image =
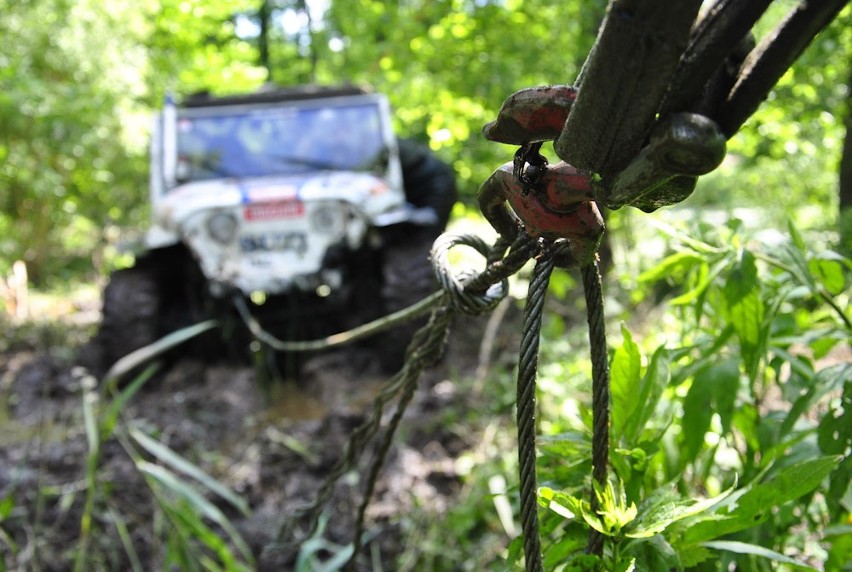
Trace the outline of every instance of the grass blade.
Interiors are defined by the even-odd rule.
[[[176,470],[196,480],[207,489],[221,497],[247,516],[250,512],[247,503],[230,489],[209,475],[197,466],[184,458],[168,447],[139,430],[134,428],[130,430],[131,437],[142,447],[161,461]]]
[[[218,325],[218,320],[208,320],[197,324],[180,329],[167,335],[153,343],[136,350],[118,360],[108,371],[104,376],[105,382],[110,382],[119,378],[131,371],[135,368],[179,345],[212,329]]]

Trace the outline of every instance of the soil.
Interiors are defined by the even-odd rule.
[[[247,517],[213,494],[205,495],[225,513],[252,550],[257,570],[293,570],[299,547],[275,543],[279,529],[297,510],[310,504],[355,429],[369,413],[375,396],[389,376],[380,369],[381,348],[365,346],[331,350],[306,359],[298,378],[264,386],[254,368],[193,358],[180,358],[149,381],[125,406],[116,434],[126,436],[131,426],[152,436],[238,493],[251,507]],[[89,449],[82,404],[85,394],[98,395],[86,385],[95,381],[75,364],[75,351],[58,352],[46,347],[25,347],[0,353],[0,388],[6,405],[0,409],[0,564],[7,570],[70,570],[79,547],[87,487],[86,460]],[[459,434],[458,423],[446,427],[445,419],[463,419],[467,410],[476,406],[466,390],[482,373],[481,350],[493,342],[492,353],[515,352],[517,327],[501,326],[493,338],[495,319],[457,317],[443,361],[423,373],[386,462],[367,513],[366,528],[371,539],[363,554],[379,555],[385,569],[394,570],[394,559],[402,552],[401,520],[417,506],[439,516],[453,503],[461,485],[453,460],[476,444],[476,434]],[[142,570],[161,570],[167,548],[163,543],[163,514],[155,505],[151,492],[126,448],[130,440],[111,437],[103,443],[98,470],[98,492],[87,553],[91,556],[87,570],[131,570],[116,522],[123,522]],[[326,509],[328,519],[323,538],[341,547],[349,542],[371,454],[363,454],[360,469],[341,478]],[[509,321],[519,319],[510,303]]]

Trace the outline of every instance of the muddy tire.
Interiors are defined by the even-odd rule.
[[[101,347],[104,369],[108,368],[119,359],[138,349],[154,342],[159,338],[159,319],[161,303],[157,273],[145,268],[135,267],[117,271],[113,273],[104,292],[102,324],[98,336]]]
[[[429,254],[434,237],[431,233],[423,232],[413,234],[403,241],[390,244],[386,250],[382,270],[383,281],[382,290],[382,301],[386,313],[395,312],[416,303],[436,290],[437,285],[429,258]],[[426,323],[426,318],[419,318],[392,330],[382,337],[380,341],[382,346],[381,363],[384,370],[388,372],[395,372],[403,365],[405,352],[415,332]]]

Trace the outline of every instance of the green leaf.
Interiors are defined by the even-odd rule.
[[[681,561],[673,548],[662,535],[656,535],[650,538],[634,541],[627,545],[624,551],[626,555],[636,557],[636,569],[649,571],[664,570],[668,571],[682,569]]]
[[[165,445],[137,429],[131,429],[130,436],[145,449],[160,460],[178,471],[183,473],[201,483],[204,487],[227,501],[245,515],[249,515],[250,510],[246,502],[230,489],[181,456]]]
[[[808,262],[808,268],[813,276],[821,283],[832,296],[837,295],[843,292],[846,286],[846,273],[849,269],[849,261],[840,255],[829,250],[828,252],[822,252]]]
[[[721,272],[727,268],[729,264],[729,257],[723,257],[705,272],[697,285],[685,293],[670,300],[669,303],[674,306],[683,305],[687,305],[700,298]]]
[[[739,339],[743,363],[751,379],[755,378],[761,354],[762,327],[764,314],[764,305],[760,295],[760,285],[758,279],[755,258],[751,252],[744,250],[733,268],[730,272],[723,291],[727,319],[734,329]]]
[[[587,542],[585,533],[583,537],[569,536],[562,537],[559,541],[550,546],[543,554],[543,564],[545,570],[555,570],[559,565],[568,561],[571,555],[582,551]]]
[[[586,462],[585,458],[590,455],[591,447],[591,439],[588,433],[577,431],[567,431],[556,434],[550,435],[541,435],[538,439],[538,448],[543,454],[558,458],[564,463],[581,462]]]
[[[689,268],[695,264],[702,261],[703,257],[692,251],[680,251],[666,257],[655,266],[647,270],[640,274],[637,280],[641,283],[654,283],[664,279],[668,279],[678,271]]]
[[[578,515],[586,513],[590,510],[588,502],[562,492],[554,490],[548,487],[540,487],[538,491],[538,501],[540,506],[548,508],[560,516],[567,519],[576,519]]]
[[[821,450],[826,453],[833,454],[845,454],[852,445],[852,382],[847,379],[844,384],[844,389],[839,404],[829,409],[820,421],[818,429],[818,443]]]
[[[611,366],[612,432],[612,440],[617,443],[624,434],[624,426],[632,416],[639,404],[636,397],[639,392],[639,384],[641,365],[641,358],[637,344],[632,339],[630,331],[622,324],[623,343],[615,352]]]
[[[123,376],[137,367],[175,347],[218,326],[218,322],[214,320],[209,320],[177,330],[150,344],[134,351],[118,360],[105,374],[104,379],[108,383]]]
[[[640,505],[637,517],[627,528],[626,536],[630,538],[648,538],[664,531],[673,523],[699,514],[706,511],[726,498],[733,492],[735,485],[715,497],[699,500],[681,498],[673,488],[667,486],[653,491]]]
[[[173,473],[164,467],[144,461],[138,461],[137,466],[140,471],[161,485],[165,490],[186,502],[192,513],[204,516],[222,528],[247,561],[252,562],[252,557],[250,549],[229,520],[222,511],[191,486],[180,479]],[[188,511],[176,511],[182,514]]]
[[[89,389],[83,391],[83,418],[89,454],[90,457],[97,457],[100,447],[100,433],[98,429],[96,408],[97,410],[98,397],[96,393]]]
[[[807,251],[807,247],[803,238],[801,234],[795,225],[792,219],[788,219],[787,223],[788,231],[791,237],[793,244],[798,251],[803,253]]]
[[[192,561],[187,570],[223,571],[239,570],[234,556],[223,539],[218,536],[203,520],[202,515],[189,503],[184,499],[180,499],[177,503],[160,505],[180,538],[180,542],[183,546],[180,552],[185,567],[188,563],[187,559]],[[218,556],[221,563],[215,561],[206,551],[202,550],[199,544],[207,548]]]
[[[737,541],[710,541],[700,544],[707,548],[732,552],[739,554],[753,555],[769,559],[781,563],[808,570],[816,570],[816,569],[795,560],[778,552],[756,545]]]
[[[158,364],[152,364],[134,378],[132,382],[122,389],[110,402],[104,410],[101,422],[101,440],[107,440],[112,436],[119,416],[130,399],[151,379],[158,368]],[[106,387],[114,384],[105,384]]]
[[[709,255],[721,253],[723,250],[704,241],[697,239],[683,231],[658,219],[650,218],[647,222],[664,234],[673,238],[699,253]]]
[[[682,464],[694,461],[704,445],[705,435],[709,428],[714,411],[718,412],[724,424],[729,426],[733,411],[733,399],[735,398],[739,382],[739,371],[736,363],[730,359],[717,365],[709,365],[696,373],[683,403],[682,435],[683,455]]]
[[[728,514],[720,513],[723,518],[716,520],[707,520],[696,523],[685,532],[683,544],[688,545],[710,540],[758,525],[769,517],[772,508],[796,499],[818,487],[841,460],[841,456],[827,456],[801,462],[782,469],[770,480],[755,485],[733,501],[734,505]]]
[[[634,502],[628,503],[624,491],[619,482],[616,487],[611,480],[602,485],[593,481],[594,492],[598,501],[597,515],[599,520],[594,515],[583,513],[584,519],[595,529],[609,536],[618,536],[624,527],[628,526],[635,518],[638,510]]]
[[[144,569],[140,561],[132,540],[127,524],[122,515],[115,510],[112,506],[108,506],[107,508],[110,519],[118,534],[123,548],[130,562],[133,572],[140,572]]]
[[[689,545],[679,549],[678,553],[682,566],[687,569],[693,567],[714,557],[713,553],[706,548],[700,545]]]
[[[852,525],[844,525],[846,526],[830,527],[825,532],[825,540],[830,544],[829,555],[825,565],[825,570],[843,570],[843,566],[848,566],[848,562],[852,562]],[[832,529],[842,529],[833,534]]]
[[[722,427],[722,431],[727,433],[730,429],[736,400],[740,384],[740,371],[735,360],[729,359],[719,364],[711,370],[712,375],[715,381],[713,388],[713,403],[716,411],[719,415]]]
[[[4,521],[9,517],[16,505],[15,498],[11,492],[1,499],[0,500],[0,522]]]
[[[665,347],[660,347],[654,353],[648,366],[647,370],[640,383],[638,392],[634,398],[637,404],[634,413],[626,420],[623,431],[628,445],[636,445],[643,429],[655,412],[661,396],[664,390],[668,385],[670,380],[670,366],[669,353]]]
[[[787,415],[779,429],[779,436],[783,439],[793,428],[795,423],[801,415],[824,396],[840,387],[845,381],[852,378],[852,363],[843,363],[828,367],[818,372],[810,381],[804,393],[800,395],[792,405]],[[836,451],[822,451],[826,453],[833,453]]]
[[[524,543],[524,538],[522,535],[518,535],[510,542],[507,553],[506,560],[507,564],[513,565],[515,564],[519,564],[523,555]]]

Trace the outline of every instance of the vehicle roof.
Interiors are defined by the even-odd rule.
[[[268,103],[303,100],[355,95],[364,95],[372,92],[362,86],[350,85],[332,86],[310,85],[291,86],[287,87],[268,85],[253,93],[221,96],[215,96],[207,92],[196,93],[185,98],[180,106],[184,108],[191,108],[260,103]]]

